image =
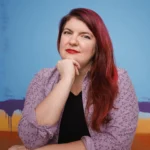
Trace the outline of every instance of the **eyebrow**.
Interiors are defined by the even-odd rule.
[[[94,36],[92,33],[88,32],[80,32],[80,34],[88,34],[92,36],[93,38]],[[70,32],[74,32],[72,30],[68,28],[64,28],[63,31],[65,30],[69,30]]]

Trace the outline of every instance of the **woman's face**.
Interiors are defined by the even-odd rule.
[[[94,55],[95,54],[95,50],[96,40],[93,34],[89,29],[85,23],[78,19],[74,17],[72,17],[65,25],[62,33],[61,36],[59,48],[60,55],[62,59],[73,59],[77,61],[81,66],[81,68],[86,66],[91,63],[91,59]]]

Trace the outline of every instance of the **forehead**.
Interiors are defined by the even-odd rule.
[[[74,31],[84,32],[88,32],[92,34],[91,30],[90,30],[86,24],[82,21],[74,17],[73,17],[69,19],[66,23],[64,27],[64,30],[66,28],[70,29]]]

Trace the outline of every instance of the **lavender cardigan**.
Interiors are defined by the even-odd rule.
[[[112,119],[108,125],[101,127],[101,133],[96,132],[91,129],[89,124],[88,127],[91,137],[85,136],[84,135],[81,139],[84,143],[87,150],[130,150],[131,148],[132,142],[135,132],[137,124],[138,118],[138,104],[134,89],[128,75],[126,71],[122,69],[118,69],[118,73],[119,77],[118,81],[119,89],[119,93],[114,103],[114,106],[119,109],[112,109],[110,112]],[[27,93],[21,121],[19,123],[18,129],[19,135],[23,142],[26,147],[32,149],[46,145],[49,140],[51,144],[59,142],[58,141],[59,127],[61,118],[55,126],[41,126],[37,124],[35,113],[35,109],[38,104],[45,98],[59,80],[59,74],[56,68],[44,69],[37,73],[32,81],[29,86]],[[82,98],[84,110],[85,111],[87,100],[87,95],[89,82],[88,73],[84,79],[82,87]],[[89,113],[86,119],[88,125],[91,121],[91,117],[93,110],[93,106],[91,105]],[[65,89],[65,84],[64,87]]]

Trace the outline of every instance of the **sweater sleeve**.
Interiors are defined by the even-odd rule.
[[[119,79],[120,80],[119,85],[119,91],[118,96],[114,104],[114,105],[116,109],[113,109],[110,113],[112,119],[105,129],[100,132],[100,133],[93,131],[94,134],[90,136],[92,137],[85,136],[81,139],[85,145],[86,149],[89,150],[130,150],[132,145],[132,143],[136,129],[137,125],[139,108],[138,103],[134,89],[129,77],[126,71],[123,71],[120,76]]]
[[[52,139],[54,135],[57,128],[57,125],[53,126],[42,126],[38,125],[36,118],[35,109],[38,104],[45,98],[44,85],[45,80],[44,74],[48,72],[47,71],[46,69],[43,69],[35,75],[28,88],[25,101],[24,108],[22,114],[22,118],[19,123],[18,128],[19,135],[22,141],[27,148],[32,149],[43,146],[43,145],[47,144],[48,141]]]

